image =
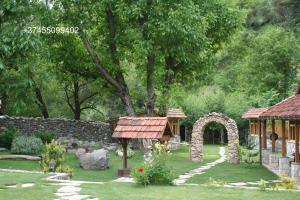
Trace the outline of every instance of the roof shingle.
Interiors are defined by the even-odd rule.
[[[172,108],[170,109],[169,109],[167,113],[167,117],[172,118],[185,118],[187,117],[183,112],[181,109]]]
[[[117,138],[139,138],[158,139],[162,138],[165,132],[168,131],[172,136],[172,132],[169,126],[168,120],[167,117],[131,117],[125,116],[127,117],[121,117],[119,120],[115,129],[112,137]]]
[[[245,113],[244,114],[242,117],[242,118],[247,119],[258,119],[261,114],[267,110],[269,109],[267,108],[253,108],[249,110]]]
[[[282,119],[300,119],[300,94],[298,93],[296,93],[296,94],[290,97],[271,107],[266,111],[261,114],[260,117],[261,118]]]

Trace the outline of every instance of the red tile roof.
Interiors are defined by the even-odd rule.
[[[167,117],[131,117],[125,116],[127,117],[121,117],[119,120],[115,129],[112,137],[119,138],[139,138],[158,139],[162,138],[164,134],[166,134],[173,135],[168,122]]]
[[[172,118],[185,118],[187,117],[183,112],[181,109],[172,108],[170,109],[169,109],[167,113],[167,117]]]
[[[269,109],[267,108],[253,108],[249,110],[245,113],[244,114],[242,117],[242,118],[247,119],[258,119],[261,114],[267,110]]]
[[[294,95],[271,107],[266,111],[260,115],[260,118],[267,119],[267,118],[274,119],[300,119],[300,88],[299,91]]]

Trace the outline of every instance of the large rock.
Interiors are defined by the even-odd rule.
[[[100,169],[100,170],[108,168],[109,162],[109,155],[108,151],[104,149],[99,149],[101,150],[96,150],[91,153],[87,153],[79,158],[80,160],[80,166],[84,169]]]
[[[87,153],[86,149],[82,148],[79,148],[75,153],[75,155],[78,159],[83,156]]]

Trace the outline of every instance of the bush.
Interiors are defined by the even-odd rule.
[[[31,136],[19,136],[15,138],[12,143],[11,152],[15,154],[21,154],[34,155],[38,155],[42,152],[43,146],[42,140],[39,138],[38,138]]]
[[[0,132],[0,147],[5,147],[3,148],[11,149],[12,142],[14,138],[18,135],[18,131],[14,129],[10,128],[5,128],[4,130]]]
[[[262,179],[261,179],[258,184],[258,186],[261,191],[265,191],[267,186],[266,187],[266,182]]]
[[[59,145],[57,143],[55,140],[52,140],[51,143],[45,145],[45,147],[44,151],[42,155],[42,160],[40,164],[43,171],[46,172],[62,172],[67,173],[72,176],[73,174],[73,170],[68,166],[63,166],[64,157],[65,149],[63,148]]]
[[[173,176],[170,169],[167,167],[166,162],[170,152],[166,144],[155,143],[152,148],[153,154],[152,160],[148,162],[143,166],[132,170],[131,174],[139,185],[171,185],[174,177]]]
[[[282,182],[276,184],[277,188],[286,189],[297,189],[297,184],[295,179],[294,178],[286,177],[280,177],[280,181]]]
[[[55,134],[51,132],[45,131],[41,131],[33,133],[33,137],[34,136],[41,139],[44,144],[49,143],[54,139],[55,139]]]

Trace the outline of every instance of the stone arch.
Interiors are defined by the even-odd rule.
[[[192,161],[197,162],[202,161],[203,159],[203,138],[204,130],[206,125],[212,122],[216,122],[222,124],[226,128],[228,137],[228,162],[231,163],[240,163],[238,149],[239,140],[238,129],[235,121],[221,113],[217,113],[213,112],[208,114],[203,117],[199,118],[199,120],[197,120],[193,126],[191,145],[190,154],[191,152],[191,157]]]

